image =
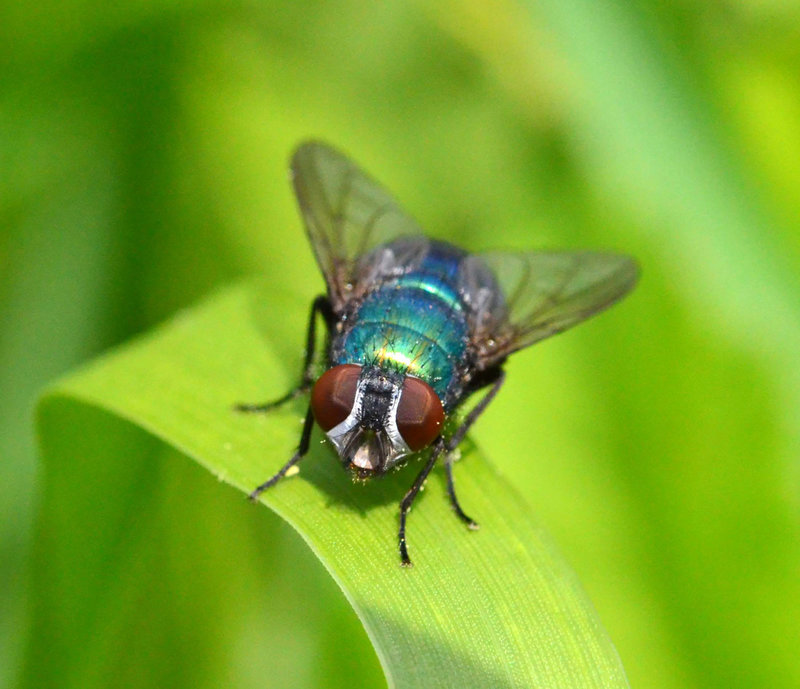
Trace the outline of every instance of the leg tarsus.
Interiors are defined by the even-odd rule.
[[[251,404],[245,403],[239,403],[233,406],[235,411],[243,413],[265,413],[303,395],[308,392],[310,385],[302,384],[277,400],[264,403]]]
[[[453,461],[452,457],[449,453],[445,461],[445,465],[447,480],[447,489],[451,504],[456,514],[467,526],[471,530],[477,530],[480,528],[479,524],[469,517],[463,510],[460,505],[456,495],[453,476]]]
[[[248,499],[253,502],[257,501],[260,495],[268,489],[277,483],[280,479],[284,477],[289,470],[303,458],[303,456],[298,450],[292,457],[278,472],[265,482],[256,487],[248,496]]]

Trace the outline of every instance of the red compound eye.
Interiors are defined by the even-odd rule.
[[[419,378],[407,377],[404,381],[396,416],[396,421],[399,432],[412,451],[418,451],[430,444],[441,432],[444,421],[444,412],[442,404],[438,396],[430,386]]]
[[[315,418],[320,427],[325,431],[329,431],[347,418],[351,412],[355,400],[357,385],[361,370],[361,366],[353,364],[342,364],[334,367],[325,372],[316,382],[311,392],[311,407]]]

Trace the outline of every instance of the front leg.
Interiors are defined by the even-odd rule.
[[[263,492],[274,485],[296,464],[307,454],[310,446],[310,441],[314,420],[311,408],[309,406],[305,419],[299,447],[295,453],[285,465],[275,474],[269,479],[255,488],[247,497],[252,501],[256,501]]]
[[[314,358],[316,346],[316,320],[317,314],[322,315],[326,326],[329,338],[333,327],[334,315],[329,299],[323,295],[319,295],[312,303],[307,330],[306,347],[302,377],[299,385],[280,398],[267,403],[249,404],[238,404],[234,406],[235,411],[250,413],[260,413],[269,411],[308,392],[314,381]]]
[[[402,567],[411,567],[413,564],[408,555],[405,532],[407,515],[416,497],[439,456],[445,449],[445,443],[440,435],[434,443],[431,455],[423,469],[419,473],[411,487],[401,502],[400,509],[400,520],[398,536],[401,561]]]

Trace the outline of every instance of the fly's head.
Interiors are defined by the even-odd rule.
[[[444,412],[441,401],[432,388],[423,380],[378,367],[343,364],[329,369],[318,379],[312,391],[311,405],[316,421],[334,444],[344,465],[353,471],[357,478],[364,479],[387,472],[408,455],[423,449],[432,443],[440,434],[444,421]]]

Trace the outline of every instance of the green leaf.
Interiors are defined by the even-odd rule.
[[[148,596],[130,593],[138,586],[156,596],[165,560],[178,549],[186,601],[167,599],[162,614],[219,616],[222,629],[225,605],[206,610],[190,596],[198,580],[212,575],[203,560],[203,542],[174,544],[155,556],[142,546],[172,526],[170,513],[153,508],[156,479],[179,460],[166,446],[174,447],[226,482],[246,493],[282,465],[298,441],[304,401],[269,415],[254,416],[234,414],[232,404],[278,396],[292,384],[299,369],[306,306],[294,296],[267,294],[263,286],[248,284],[221,293],[136,342],[101,359],[54,387],[40,404],[39,425],[46,475],[36,560],[34,628],[27,672],[28,685],[90,686],[117,672],[107,650],[122,638],[117,617],[145,614]],[[296,529],[340,587],[369,634],[391,687],[627,687],[619,658],[576,579],[537,524],[521,497],[469,442],[455,471],[461,502],[483,527],[470,533],[451,513],[441,472],[433,472],[409,519],[409,544],[415,568],[400,568],[396,544],[398,502],[414,477],[416,466],[364,485],[355,485],[315,434],[310,455],[300,464],[300,472],[264,494],[263,501]],[[227,523],[225,509],[260,511],[229,491],[216,513],[196,515],[217,530]],[[211,661],[203,654],[200,670],[172,667],[166,651],[163,672],[197,672],[210,685]],[[291,633],[270,642],[269,655],[289,654]],[[365,654],[344,634],[338,643],[343,653]],[[281,605],[264,580],[265,607]],[[85,656],[104,659],[105,664],[89,663]],[[70,655],[76,646],[83,650],[81,659]],[[231,528],[228,536],[234,543],[240,536]],[[237,576],[238,565],[225,576]]]

